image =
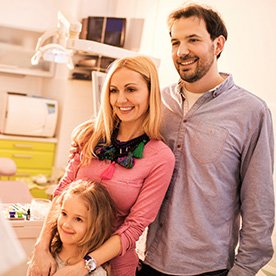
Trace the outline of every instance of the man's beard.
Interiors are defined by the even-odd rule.
[[[193,70],[189,70],[185,71],[179,68],[178,66],[177,70],[182,80],[187,81],[185,82],[191,83],[195,82],[199,80],[206,75],[212,66],[214,62],[213,49],[213,47],[212,47],[209,52],[209,53],[208,57],[203,60],[199,58],[197,61],[197,64],[195,69]],[[186,58],[179,59],[182,60],[184,60],[188,58],[187,56]]]

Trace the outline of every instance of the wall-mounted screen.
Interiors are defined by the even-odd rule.
[[[82,19],[82,30],[80,36],[81,39],[85,39],[103,43],[119,47],[124,47],[126,28],[126,18],[114,17],[108,17],[90,16],[87,18]]]

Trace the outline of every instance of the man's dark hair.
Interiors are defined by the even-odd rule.
[[[196,17],[204,20],[207,30],[210,35],[210,38],[213,40],[221,35],[224,36],[225,40],[227,40],[228,33],[225,25],[222,19],[218,13],[212,9],[206,6],[202,6],[197,4],[192,4],[176,10],[171,13],[168,18],[168,24],[170,36],[171,36],[171,29],[174,22],[182,18]],[[217,59],[220,55],[220,53],[217,57]]]

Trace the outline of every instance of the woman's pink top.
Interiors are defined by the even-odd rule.
[[[112,260],[112,269],[118,269],[118,273],[112,271],[113,275],[127,275],[128,272],[121,271],[120,267],[130,266],[136,268],[138,260],[135,251],[135,244],[146,227],[155,219],[170,182],[174,167],[175,161],[174,155],[167,145],[160,141],[151,139],[145,146],[142,159],[135,159],[135,166],[131,169],[125,168],[116,163],[115,166],[115,172],[110,180],[101,180],[101,174],[110,164],[109,160],[101,161],[97,159],[92,159],[91,163],[87,166],[79,167],[80,161],[80,155],[76,154],[69,162],[64,176],[61,180],[55,192],[55,196],[59,194],[73,181],[77,179],[91,179],[97,182],[101,182],[107,189],[116,205],[118,213],[118,217],[116,223],[116,234],[120,234],[122,249],[120,255]]]

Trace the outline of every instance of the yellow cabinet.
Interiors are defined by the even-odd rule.
[[[36,175],[42,174],[48,177],[51,176],[52,170],[54,163],[56,143],[55,142],[26,140],[0,139],[0,157],[6,157],[10,158],[15,161],[17,167],[16,178],[24,177],[28,177]]]

